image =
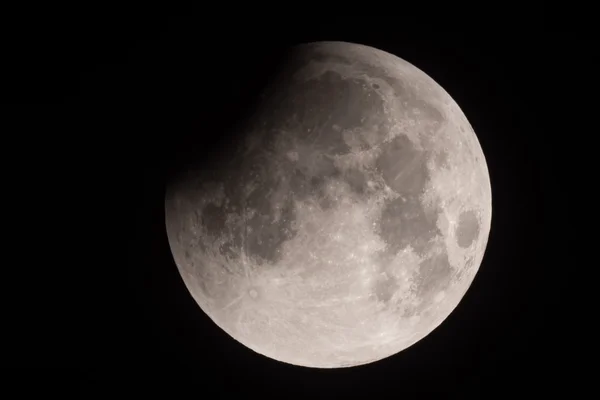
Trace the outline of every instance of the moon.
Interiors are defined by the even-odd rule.
[[[425,337],[443,322],[463,298],[480,267],[489,236],[492,206],[489,174],[481,146],[464,113],[445,90],[421,70],[392,54],[367,46],[342,42],[317,42],[295,46],[285,66],[262,95],[260,104],[235,149],[212,165],[188,170],[168,185],[165,199],[166,227],[172,255],[187,288],[202,310],[227,334],[255,352],[284,363],[317,368],[338,368],[366,364],[397,354]]]

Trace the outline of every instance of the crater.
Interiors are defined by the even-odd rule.
[[[429,209],[425,209],[417,197],[410,197],[406,199],[400,197],[387,203],[383,208],[379,226],[380,231],[379,235],[386,242],[387,246],[386,250],[394,254],[410,245],[417,254],[423,254],[428,247],[431,239],[441,233],[437,226],[437,212]]]
[[[258,298],[259,294],[258,290],[254,288],[250,288],[248,291],[248,293],[249,297],[255,300]]]
[[[459,217],[457,226],[455,232],[457,243],[461,248],[469,248],[478,236],[480,228],[478,220],[477,215],[474,210],[469,210],[461,213]]]

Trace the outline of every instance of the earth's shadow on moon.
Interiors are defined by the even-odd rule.
[[[210,75],[202,96],[208,103],[207,107],[198,105],[198,109],[190,113],[185,132],[174,132],[171,139],[165,167],[164,182],[167,187],[181,176],[191,170],[209,168],[216,171],[230,158],[232,152],[245,137],[247,129],[260,105],[261,97],[267,87],[272,86],[280,73],[284,70],[290,56],[292,45],[258,49],[252,61],[246,64],[242,73],[229,67],[222,68],[221,64],[213,66],[206,74]]]

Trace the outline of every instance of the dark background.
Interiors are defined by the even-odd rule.
[[[47,9],[4,25],[3,114],[11,133],[5,137],[7,220],[16,222],[16,240],[6,247],[12,259],[7,268],[3,319],[6,339],[1,363],[13,367],[71,367],[39,385],[44,390],[60,386],[86,398],[109,394],[214,397],[238,395],[296,398],[331,398],[426,395],[430,394],[491,396],[504,391],[553,387],[547,371],[555,370],[558,356],[551,350],[549,333],[543,326],[553,301],[539,291],[557,258],[550,258],[546,249],[556,246],[557,239],[548,234],[549,196],[552,179],[552,141],[542,125],[539,101],[545,97],[541,83],[546,77],[544,50],[549,40],[542,17],[532,3],[531,9],[482,11],[431,16],[303,16],[290,9],[279,17],[272,11],[242,10],[237,18],[203,10],[109,10]],[[367,366],[338,370],[312,370],[286,365],[253,353],[220,331],[199,308],[186,290],[171,256],[164,226],[164,184],[191,158],[208,160],[229,148],[236,130],[251,113],[255,97],[283,61],[287,45],[315,40],[340,40],[365,44],[391,52],[416,65],[444,87],[463,109],[477,133],[489,166],[493,195],[493,218],[488,247],[481,269],[461,304],[436,331],[400,354]]]

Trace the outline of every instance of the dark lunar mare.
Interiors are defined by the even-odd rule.
[[[368,194],[366,171],[356,168],[337,168],[331,156],[348,154],[351,150],[342,134],[350,132],[358,150],[365,150],[384,141],[393,123],[385,117],[383,99],[377,93],[377,85],[366,85],[364,79],[346,78],[331,70],[307,80],[297,74],[310,60],[349,65],[388,84],[397,96],[408,104],[403,117],[428,121],[419,129],[433,129],[444,122],[442,113],[415,93],[411,88],[370,65],[351,63],[342,57],[312,53],[308,59],[303,50],[288,54],[288,60],[266,87],[253,113],[246,118],[243,127],[245,134],[237,137],[231,151],[220,153],[203,166],[201,175],[206,182],[223,182],[226,202],[220,205],[209,204],[199,212],[198,221],[212,239],[225,238],[219,250],[232,260],[239,260],[242,248],[256,263],[275,263],[281,259],[281,246],[296,235],[294,201],[315,199],[322,209],[335,208],[336,200],[325,196],[325,186],[331,179],[345,181],[354,193],[365,198]],[[441,234],[435,224],[441,208],[437,204],[429,208],[424,207],[419,197],[429,183],[430,175],[426,162],[433,156],[430,152],[419,149],[405,136],[401,135],[382,146],[374,167],[390,188],[401,196],[384,204],[377,231],[387,245],[381,260],[390,259],[408,246],[425,258],[421,265],[418,287],[425,306],[430,303],[433,286],[447,285],[452,272],[445,249],[434,248],[433,239]],[[397,285],[390,275],[377,281],[375,293],[379,300],[388,302]],[[228,215],[237,215],[239,224],[228,223]],[[275,193],[283,193],[276,203],[267,200]],[[297,151],[297,160],[292,160],[287,156],[286,151]],[[401,267],[382,262],[382,270]],[[462,244],[474,235],[464,230]],[[360,132],[373,132],[376,139],[368,138]],[[246,191],[249,182],[256,187],[249,195]],[[247,216],[248,208],[256,212]],[[282,216],[278,220],[273,217],[278,213]]]
[[[233,259],[239,258],[242,245],[249,256],[260,262],[274,263],[281,259],[281,244],[294,237],[294,202],[314,198],[323,209],[335,208],[335,199],[325,197],[325,185],[332,179],[345,181],[356,194],[363,195],[367,189],[367,178],[362,170],[355,168],[339,168],[335,166],[332,156],[350,153],[350,149],[343,139],[342,132],[369,129],[378,131],[382,139],[389,127],[372,117],[382,115],[383,105],[379,96],[366,97],[366,92],[370,90],[362,81],[354,79],[342,79],[337,73],[329,71],[314,79],[283,83],[282,79],[274,80],[264,97],[264,102],[257,113],[261,118],[251,119],[249,134],[254,136],[241,141],[226,163],[218,159],[219,168],[210,170],[205,179],[224,182],[226,203],[219,206],[212,204],[204,208],[200,222],[212,238],[226,237],[220,251]],[[236,225],[227,224],[227,214],[237,215],[245,223]],[[274,192],[286,194],[276,205],[267,200]],[[257,188],[248,196],[244,191],[247,183],[253,183]],[[298,152],[298,160],[292,160],[287,157],[285,150]],[[256,213],[247,219],[243,210],[254,209]],[[281,218],[274,220],[277,211],[281,212]],[[294,74],[284,74],[288,77]]]
[[[468,210],[461,213],[459,217],[458,224],[456,231],[457,242],[460,247],[465,248],[469,247],[476,239],[479,235],[479,223],[476,212],[472,210]]]
[[[424,259],[421,263],[416,285],[420,304],[418,310],[409,310],[410,314],[426,308],[432,303],[435,294],[449,285],[452,274],[452,270],[445,246],[437,244],[433,239],[444,234],[437,228],[437,219],[442,210],[438,202],[426,208],[420,197],[430,183],[431,178],[427,163],[432,156],[431,152],[419,149],[407,136],[400,135],[381,148],[381,153],[376,161],[376,167],[389,187],[399,194],[398,198],[386,202],[383,208],[379,224],[379,234],[387,245],[381,259],[390,259],[396,254],[409,246]],[[375,291],[379,300],[388,302],[395,284],[388,273],[386,278],[377,282]],[[383,262],[383,270],[400,267]]]

